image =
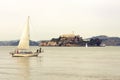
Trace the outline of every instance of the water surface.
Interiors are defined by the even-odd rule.
[[[8,53],[12,50],[14,50],[15,47],[0,47],[0,80],[120,80],[120,47],[87,47],[89,48],[81,47],[43,47],[44,51],[44,53],[42,53],[37,57],[10,57],[12,56]],[[37,47],[31,47],[33,50],[39,48]]]

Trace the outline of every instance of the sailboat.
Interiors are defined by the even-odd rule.
[[[27,57],[38,56],[41,51],[41,47],[39,50],[38,48],[36,52],[32,52],[30,49],[29,40],[30,42],[30,37],[29,24],[29,15],[27,21],[25,28],[24,26],[24,28],[21,38],[17,47],[14,51],[10,52],[10,54],[14,57]]]
[[[85,45],[86,49],[88,46],[87,42]]]

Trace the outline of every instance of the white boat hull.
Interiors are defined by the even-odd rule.
[[[39,55],[39,53],[27,53],[29,54],[21,53],[11,53],[12,57],[35,57]]]

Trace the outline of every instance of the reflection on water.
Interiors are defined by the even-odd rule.
[[[30,67],[29,58],[27,57],[18,57],[17,56],[16,61],[19,67],[20,71],[20,78],[24,78],[21,80],[29,80],[30,72]]]
[[[120,47],[103,47],[105,48],[100,47],[96,47],[92,48],[93,47],[88,48],[74,47],[45,47],[44,49],[45,51],[37,57],[10,57],[12,56],[7,53],[14,47],[0,47],[0,80],[120,80]]]
[[[38,71],[37,66],[41,61],[42,56],[41,58],[41,56],[38,57],[17,57],[13,58],[16,60],[13,60],[17,63],[16,64],[19,68],[19,76],[20,80],[31,80],[32,73],[32,69],[34,72],[34,69],[37,69]]]

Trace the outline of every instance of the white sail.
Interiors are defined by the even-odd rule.
[[[29,49],[29,42],[30,38],[29,27],[29,16],[26,24],[26,25],[24,29],[20,40],[18,45],[17,49],[14,49],[16,50],[9,53],[13,56],[11,57],[34,57],[39,55],[40,52],[41,54],[41,47],[40,49],[36,49],[38,50],[34,52]]]
[[[24,28],[24,30],[21,37],[20,41],[17,48],[20,49],[29,49],[29,42],[30,38],[29,27],[29,16],[26,24]]]
[[[85,46],[87,49],[88,45],[87,42]]]

